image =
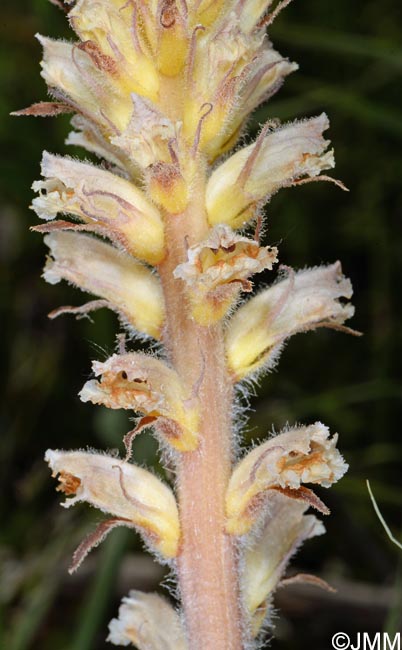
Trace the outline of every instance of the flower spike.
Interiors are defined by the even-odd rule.
[[[326,427],[320,423],[286,430],[255,447],[241,459],[237,458],[235,384],[272,368],[289,336],[323,326],[350,332],[343,324],[353,315],[351,282],[343,276],[339,263],[296,272],[285,266],[277,281],[237,307],[243,293],[252,292],[254,274],[273,270],[278,250],[261,242],[263,205],[280,189],[319,180],[333,180],[322,172],[334,166],[334,155],[324,134],[329,124],[325,114],[283,125],[270,117],[254,143],[235,148],[254,109],[272,97],[297,66],[275,50],[265,32],[290,0],[49,0],[66,12],[75,36],[71,42],[38,36],[43,48],[42,75],[48,86],[51,101],[39,102],[15,115],[49,116],[73,112],[67,144],[82,147],[100,159],[100,164],[44,153],[41,180],[35,182],[32,208],[45,223],[32,229],[44,234],[50,251],[43,277],[52,284],[65,280],[93,296],[89,303],[52,310],[50,318],[69,312],[80,317],[105,306],[115,311],[129,332],[157,339],[144,351],[127,351],[121,334],[119,353],[93,365],[94,378],[86,382],[80,394],[82,401],[134,412],[138,416],[123,439],[125,459],[97,453],[48,451],[45,457],[68,498],[65,507],[84,500],[109,515],[79,546],[73,556],[72,571],[118,525],[135,528],[162,561],[170,560],[181,602],[177,611],[157,595],[131,591],[110,625],[109,641],[116,645],[134,645],[140,650],[255,650],[265,618],[269,622],[272,599],[288,561],[301,542],[324,531],[320,522],[306,511],[310,506],[326,515],[330,511],[310,487],[329,487],[343,475],[347,467]],[[134,437],[152,427],[177,493],[132,460]],[[256,221],[254,238],[238,231]]]

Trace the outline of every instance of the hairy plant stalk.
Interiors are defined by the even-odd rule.
[[[233,460],[232,413],[233,390],[225,362],[223,330],[221,323],[209,328],[201,327],[188,317],[185,292],[173,278],[173,269],[186,258],[187,242],[198,243],[197,234],[193,234],[190,224],[195,221],[198,232],[202,223],[207,232],[206,218],[199,206],[203,206],[201,186],[195,206],[190,205],[185,213],[176,219],[167,231],[169,254],[165,262],[159,267],[167,308],[165,340],[173,363],[184,383],[199,395],[201,418],[199,430],[200,444],[196,450],[183,455],[177,468],[177,483],[182,535],[180,556],[178,562],[178,575],[184,613],[188,624],[189,647],[195,650],[211,647],[217,650],[241,649],[242,645],[238,576],[233,538],[225,532],[225,497]]]
[[[260,241],[264,232],[262,207],[278,189],[321,179],[343,185],[320,172],[334,166],[333,153],[323,135],[329,124],[325,115],[284,125],[273,119],[263,126],[255,142],[233,151],[253,110],[277,91],[287,75],[298,68],[274,50],[264,31],[289,1],[263,0],[113,0],[51,1],[65,10],[78,39],[72,43],[39,37],[44,49],[42,73],[54,98],[15,113],[41,116],[75,113],[67,143],[80,146],[101,159],[101,166],[43,152],[42,179],[34,183],[33,209],[45,223],[32,229],[44,233],[50,251],[43,274],[52,285],[64,279],[96,297],[84,305],[62,307],[51,312],[50,318],[69,312],[80,317],[104,306],[116,312],[129,337],[152,342],[147,353],[126,349],[132,342],[119,337],[119,350],[104,362],[93,361],[93,377],[79,393],[82,401],[137,413],[134,428],[124,436],[122,457],[95,452],[47,450],[45,457],[65,496],[64,508],[84,500],[109,515],[77,548],[69,571],[75,571],[84,559],[117,525],[136,529],[158,560],[168,565],[178,585],[176,607],[159,595],[130,591],[110,625],[108,641],[116,645],[134,645],[140,650],[250,650],[258,645],[266,627],[272,628],[272,602],[290,558],[305,540],[325,532],[321,521],[307,511],[310,507],[328,515],[328,509],[311,488],[316,484],[329,488],[348,469],[336,446],[337,440],[322,423],[289,428],[240,454],[238,440],[239,390],[275,366],[286,341],[293,334],[323,327],[354,333],[343,324],[353,314],[351,285],[338,263],[295,272],[287,261],[272,284],[246,300],[253,287],[251,277],[276,265],[279,250]],[[164,459],[177,478],[173,485],[136,464],[132,456],[132,439],[148,428],[156,435]],[[323,581],[307,575],[308,581],[323,586]]]

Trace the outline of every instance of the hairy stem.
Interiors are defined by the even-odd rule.
[[[185,294],[182,282],[173,278],[173,269],[186,257],[186,246],[201,240],[208,230],[204,207],[204,175],[201,167],[196,174],[197,189],[192,193],[195,198],[184,213],[170,219],[167,229],[167,241],[168,256],[159,269],[164,291],[167,314],[167,321],[164,340],[172,362],[188,388],[189,395],[198,396],[201,405],[200,444],[196,451],[183,453],[179,458],[177,482],[182,533],[181,551],[178,560],[179,582],[191,650],[241,650],[242,642],[235,547],[233,541],[224,531],[224,498],[232,463],[232,387],[226,371],[222,325],[207,328],[198,325],[188,317]]]

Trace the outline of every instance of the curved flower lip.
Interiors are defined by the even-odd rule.
[[[135,93],[131,93],[132,107],[132,112],[129,123],[123,132],[111,138],[111,142],[139,165],[143,169],[160,161],[171,162],[171,155],[169,149],[169,142],[178,140],[181,126],[180,122],[174,124],[164,115],[160,111],[157,106],[147,98]]]
[[[263,623],[273,593],[276,589],[290,559],[296,552],[302,543],[308,539],[325,533],[325,529],[322,523],[313,515],[305,515],[308,505],[292,499],[273,491],[267,498],[267,511],[263,525],[257,532],[255,536],[245,549],[241,583],[242,599],[246,610],[250,619],[253,635],[257,635]]]
[[[336,448],[337,436],[330,438],[328,428],[319,422],[313,425],[292,429],[273,437],[250,452],[238,463],[233,472],[226,495],[227,531],[232,534],[239,535],[247,533],[259,517],[265,502],[264,497],[269,490],[279,490],[289,497],[304,500],[323,511],[328,513],[325,507],[314,494],[302,486],[303,483],[319,484],[324,487],[329,487],[343,476],[347,469],[347,465]]]
[[[176,500],[170,488],[150,472],[137,466],[107,455],[80,451],[47,450],[45,457],[55,478],[58,474],[60,483],[58,490],[66,494],[68,498],[62,505],[69,508],[76,503],[85,501],[104,512],[109,513],[121,520],[123,524],[127,521],[139,528],[145,539],[149,543],[166,557],[174,557],[177,553],[180,534],[180,527]]]
[[[197,401],[188,399],[177,373],[161,361],[147,354],[139,353],[129,353],[122,355],[113,355],[105,362],[92,362],[93,373],[101,380],[91,380],[86,383],[80,393],[81,401],[104,405],[109,408],[135,410],[143,414],[157,419],[156,426],[163,439],[180,451],[192,451],[198,446],[198,425],[199,415]]]
[[[215,170],[208,181],[206,199],[208,218],[212,225],[223,221],[234,227],[240,227],[254,216],[256,204],[266,200],[279,189],[302,177],[316,177],[323,170],[334,166],[333,151],[325,152],[329,143],[322,136],[322,132],[329,127],[327,115],[323,114],[309,120],[296,122],[281,127],[272,132],[268,132],[268,128],[263,129],[257,142],[236,152]]]
[[[109,625],[109,634],[107,641],[119,646],[134,645],[140,650],[184,650],[188,648],[182,623],[178,614],[166,600],[157,594],[131,590],[128,597],[123,598],[118,618],[112,620]]]
[[[277,249],[273,247],[260,247],[256,241],[238,235],[227,226],[222,223],[211,230],[206,240],[188,250],[188,261],[177,266],[173,273],[174,277],[183,280],[187,286],[192,307],[192,316],[203,325],[207,325],[217,321],[224,315],[236,298],[241,288],[245,291],[250,291],[252,286],[248,279],[252,275],[265,269],[272,269],[273,264],[277,261]]]
[[[239,308],[230,321],[226,336],[227,359],[234,377],[238,380],[260,369],[271,368],[277,361],[285,340],[294,334],[307,331],[319,327],[325,327],[344,330],[355,334],[359,333],[343,327],[343,323],[354,315],[354,308],[349,302],[341,302],[342,298],[350,299],[353,292],[350,280],[343,276],[340,262],[333,264],[294,272],[286,268],[288,275],[255,296]]]
[[[34,182],[33,189],[42,193],[32,201],[32,209],[43,219],[53,219],[58,213],[71,214],[82,220],[93,230],[106,234],[132,254],[152,264],[159,263],[164,256],[164,234],[163,225],[159,212],[148,200],[141,190],[126,180],[112,173],[95,166],[44,152],[41,169],[44,180]]]
[[[51,256],[47,260],[43,275],[46,281],[52,284],[65,280],[83,290],[104,299],[103,304],[90,304],[77,309],[84,313],[89,308],[106,306],[117,312],[125,324],[135,328],[139,332],[156,338],[160,337],[164,319],[164,302],[159,280],[147,267],[130,256],[91,236],[75,232],[55,231],[45,237],[45,244],[49,247]],[[74,312],[74,308],[60,308],[52,317],[59,313]]]

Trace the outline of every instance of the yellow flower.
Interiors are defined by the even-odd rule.
[[[59,476],[59,490],[69,497],[62,505],[68,508],[78,502],[84,501],[106,513],[112,514],[116,519],[112,520],[113,525],[131,525],[138,528],[146,542],[165,557],[171,558],[177,554],[180,534],[180,528],[176,500],[170,488],[150,472],[137,466],[107,455],[78,451],[67,452],[56,450],[47,450],[45,457],[54,477]],[[93,544],[83,545],[74,560],[74,570],[91,548],[102,540],[105,530],[101,529],[101,537],[90,540]]]
[[[161,361],[149,355],[140,353],[129,353],[124,355],[114,355],[105,362],[93,362],[92,366],[94,374],[101,377],[100,381],[91,379],[84,386],[80,394],[81,400],[85,402],[89,401],[95,404],[101,404],[113,409],[125,409],[134,410],[157,419],[157,429],[168,443],[180,451],[194,450],[198,444],[197,430],[199,414],[196,400],[187,395],[176,372]]]
[[[272,269],[273,264],[277,261],[277,249],[273,247],[260,247],[256,241],[238,235],[225,225],[220,225],[212,229],[207,239],[200,244],[192,247],[188,250],[188,261],[177,266],[174,272],[174,277],[179,278],[187,284],[191,307],[191,314],[196,321],[203,325],[209,325],[219,321],[235,301],[241,289],[245,291],[251,291],[252,285],[248,279],[252,275],[265,269]]]
[[[227,530],[230,534],[241,535],[247,533],[262,514],[267,503],[264,496],[272,490],[283,491],[288,497],[307,502],[328,515],[327,509],[311,491],[304,488],[302,484],[309,483],[329,487],[341,478],[348,468],[336,447],[337,435],[330,438],[328,428],[318,422],[313,425],[291,429],[273,437],[253,449],[238,463],[232,474],[226,496]]]
[[[320,327],[339,329],[355,333],[342,327],[343,323],[354,315],[354,308],[350,303],[341,302],[341,298],[351,298],[353,292],[350,280],[343,276],[340,262],[334,264],[295,272],[290,271],[286,277],[259,293],[242,306],[234,315],[227,330],[226,343],[228,364],[236,380],[240,379],[260,369],[272,368],[277,361],[287,339],[294,334],[311,330]]]
[[[110,245],[90,236],[75,232],[54,231],[45,237],[45,242],[49,247],[51,255],[47,260],[43,275],[46,281],[52,284],[64,280],[102,299],[77,308],[61,308],[52,313],[52,317],[68,312],[81,314],[97,308],[105,306],[117,312],[125,324],[139,332],[159,339],[164,319],[164,304],[162,292],[158,278],[141,263]]]

